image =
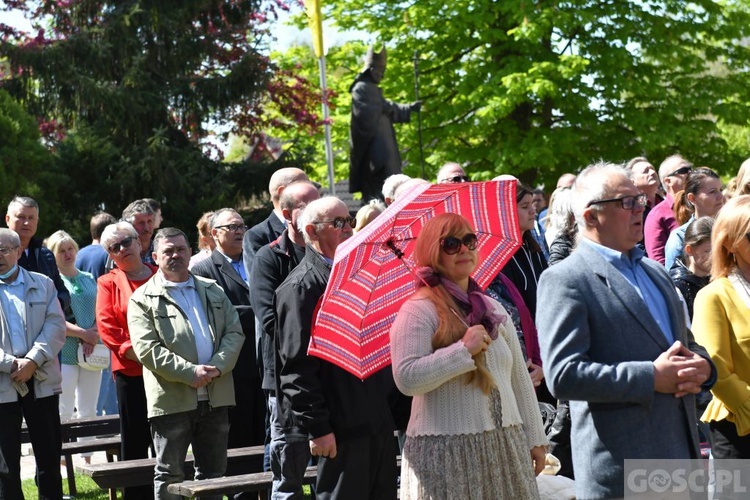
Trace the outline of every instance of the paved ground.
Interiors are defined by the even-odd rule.
[[[21,472],[21,476],[22,480],[29,478],[33,478],[35,473],[35,462],[31,445],[25,444],[22,447]],[[106,453],[102,451],[94,453],[91,458],[91,463],[99,463],[106,462]],[[84,459],[79,455],[74,455],[73,460],[75,465],[84,464]],[[67,478],[66,468],[61,465],[61,471],[63,478]]]

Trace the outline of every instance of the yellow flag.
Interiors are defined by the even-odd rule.
[[[322,18],[320,0],[305,0],[305,4],[308,17],[309,23],[313,38],[313,44],[315,55],[319,58],[323,56]]]

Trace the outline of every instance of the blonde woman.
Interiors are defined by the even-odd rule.
[[[535,477],[544,467],[546,439],[535,393],[512,322],[501,305],[483,294],[471,275],[477,265],[477,238],[467,221],[457,214],[438,215],[426,223],[418,237],[414,256],[424,285],[402,307],[391,331],[391,348],[395,383],[403,393],[413,396],[412,411],[402,456],[401,499],[467,498],[475,499],[538,499]]]
[[[77,355],[79,346],[83,344],[84,354],[90,354],[99,339],[95,317],[96,295],[96,282],[91,274],[79,270],[74,266],[79,246],[67,232],[60,230],[51,235],[47,240],[47,246],[54,256],[63,282],[71,297],[71,308],[76,323],[66,322],[66,340],[60,354],[62,378],[62,393],[59,400],[60,421],[70,420],[75,414],[80,418],[95,416],[97,400],[101,381],[101,372],[79,368]],[[90,463],[90,454],[84,454],[85,462]]]
[[[712,454],[715,458],[750,458],[750,342],[750,195],[740,195],[729,200],[717,217],[712,231],[711,282],[697,293],[694,305],[693,331],[697,342],[704,346],[716,366],[717,380],[711,392],[714,397],[701,418],[711,426]]]
[[[356,233],[362,230],[365,226],[371,222],[387,208],[381,200],[371,200],[370,202],[359,209],[356,215],[356,224],[353,232]]]

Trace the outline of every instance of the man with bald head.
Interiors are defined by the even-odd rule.
[[[277,498],[294,493],[301,494],[302,478],[288,465],[293,462],[291,457],[300,455],[309,457],[309,450],[305,442],[294,446],[288,446],[278,422],[275,376],[275,313],[273,304],[274,294],[277,288],[305,256],[305,241],[299,222],[302,211],[311,202],[319,198],[319,192],[313,184],[307,181],[299,181],[288,185],[281,195],[279,202],[287,227],[275,241],[258,250],[250,279],[252,284],[250,299],[259,326],[262,331],[261,347],[264,373],[262,383],[262,387],[268,398],[268,405],[270,432],[269,465],[273,474],[272,497]]]
[[[556,188],[571,188],[576,180],[576,175],[571,173],[563,173],[559,178],[557,182]]]
[[[458,163],[452,162],[448,162],[441,167],[437,175],[437,184],[448,183],[452,183],[469,182],[470,180],[463,168]]]
[[[335,252],[338,245],[351,236],[355,221],[342,201],[331,196],[308,203],[298,224],[307,243],[305,257],[275,292],[276,331],[276,388],[279,419],[287,443],[308,444],[312,455],[319,458],[315,492],[318,499],[347,498],[396,498],[396,449],[393,437],[394,424],[387,398],[394,383],[389,370],[382,370],[364,381],[327,361],[307,355],[314,313],[327,285]],[[292,464],[298,474],[304,471],[306,455]]]
[[[281,195],[286,186],[296,181],[309,180],[305,172],[298,168],[289,167],[280,169],[273,173],[269,182],[269,192],[273,206],[273,210],[266,220],[253,226],[245,233],[243,241],[243,259],[248,277],[251,275],[252,265],[255,254],[261,247],[270,243],[278,238],[285,228],[286,224],[283,217],[279,203]]]
[[[673,208],[674,196],[683,189],[688,175],[692,169],[692,164],[677,154],[664,159],[659,168],[659,176],[666,193],[665,199],[652,208],[645,220],[644,225],[644,243],[648,257],[664,265],[665,261],[665,246],[670,233],[680,226],[674,216]]]

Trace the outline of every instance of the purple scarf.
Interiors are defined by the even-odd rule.
[[[495,312],[481,288],[474,279],[470,277],[467,292],[460,289],[454,282],[443,278],[430,267],[426,266],[417,269],[418,287],[427,285],[432,288],[438,285],[443,285],[459,305],[466,315],[466,320],[470,326],[482,324],[485,328],[493,341],[498,338],[498,326],[508,319],[503,315]]]

